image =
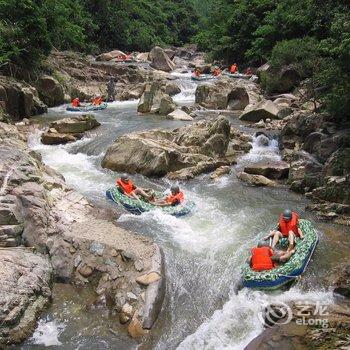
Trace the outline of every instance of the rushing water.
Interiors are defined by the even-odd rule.
[[[155,325],[147,347],[160,349],[241,349],[263,329],[257,317],[263,301],[268,300],[288,301],[297,299],[327,301],[331,299],[322,278],[329,270],[333,260],[339,261],[346,253],[346,247],[342,246],[343,232],[329,225],[317,224],[320,229],[320,244],[312,261],[303,278],[288,291],[269,294],[243,289],[237,290],[241,267],[248,255],[249,248],[274,225],[281,210],[287,207],[298,211],[304,217],[309,216],[304,211],[305,199],[282,188],[255,188],[247,186],[236,179],[234,166],[231,173],[214,183],[206,174],[194,180],[181,184],[188,198],[196,202],[196,210],[192,215],[182,218],[176,218],[157,211],[146,213],[140,216],[133,216],[122,211],[117,223],[125,228],[153,238],[164,249],[166,262],[167,290],[162,312]],[[40,133],[33,134],[29,141],[32,148],[41,152],[44,162],[58,170],[65,176],[67,183],[99,205],[108,206],[105,196],[105,190],[114,183],[117,174],[101,168],[100,163],[106,149],[117,137],[125,133],[153,128],[174,128],[185,124],[185,122],[173,121],[156,116],[139,116],[136,111],[137,101],[110,104],[107,110],[94,113],[102,125],[83,139],[72,144],[57,146],[46,146],[39,143]],[[59,303],[70,296],[61,291],[56,294],[61,295],[41,321],[32,339],[25,345],[25,349],[35,348],[33,344],[49,345],[53,340],[55,348],[65,349],[70,348],[67,344],[75,344],[72,348],[87,349],[110,349],[136,347],[132,341],[127,342],[123,336],[118,340],[120,346],[116,348],[116,337],[104,334],[99,338],[97,333],[103,332],[102,327],[93,328],[96,336],[93,340],[87,335],[89,315],[82,307],[77,314],[74,307],[65,301],[64,312],[58,312]],[[261,147],[256,138],[250,153],[241,159],[242,164],[263,160],[280,160],[276,141],[271,141],[268,147]],[[179,76],[183,93],[175,97],[176,102],[193,103],[195,85],[188,76]],[[134,180],[144,186],[151,186],[164,189],[170,185],[166,180],[152,180],[136,175]],[[64,106],[53,109],[38,120],[45,121],[67,117]],[[80,336],[71,343],[72,331],[78,332]]]

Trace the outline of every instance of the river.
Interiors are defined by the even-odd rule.
[[[258,318],[262,303],[268,300],[287,301],[298,300],[331,302],[332,296],[323,280],[335,261],[339,262],[347,253],[343,243],[345,232],[342,228],[318,222],[304,210],[306,202],[305,197],[294,194],[283,188],[255,188],[247,186],[235,178],[236,167],[217,182],[210,180],[208,175],[203,175],[194,180],[181,184],[188,198],[196,202],[196,211],[188,217],[176,218],[156,211],[137,216],[127,214],[121,210],[117,224],[129,230],[151,237],[165,250],[167,289],[162,311],[146,346],[153,349],[243,349],[245,345],[262,331],[263,327]],[[105,190],[113,184],[118,174],[101,168],[100,163],[106,149],[117,137],[125,133],[154,128],[177,128],[186,122],[173,121],[152,115],[136,115],[137,101],[111,103],[106,111],[96,112],[95,116],[102,125],[81,140],[71,144],[58,146],[45,146],[40,143],[40,132],[33,134],[29,140],[30,146],[42,154],[44,162],[63,174],[68,184],[99,205],[105,207],[112,206],[105,198]],[[285,208],[292,208],[316,223],[320,236],[320,244],[303,278],[288,290],[268,294],[245,289],[237,290],[241,267],[248,255],[249,250],[261,236],[274,226],[279,214]],[[132,349],[138,346],[119,330],[120,334],[109,333],[108,328],[118,330],[114,316],[99,310],[92,311],[86,306],[91,295],[86,291],[77,291],[68,286],[56,285],[54,291],[57,299],[41,319],[36,332],[21,348],[26,349],[40,349],[50,345],[58,349]],[[268,148],[260,149],[256,142],[251,152],[240,161],[251,162],[263,159],[279,158],[277,145],[273,141]],[[188,75],[177,75],[182,88],[182,93],[174,97],[177,102],[185,104],[193,103],[195,86]],[[45,115],[36,119],[42,123],[68,116],[63,106],[52,109]],[[149,179],[135,175],[135,181],[143,186],[169,187],[168,181]],[[101,322],[96,322],[95,311],[101,314]]]

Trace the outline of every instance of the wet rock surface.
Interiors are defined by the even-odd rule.
[[[147,176],[163,176],[171,172],[175,172],[185,168],[197,167],[205,163],[212,167],[211,171],[216,169],[219,158],[225,157],[230,137],[230,126],[227,119],[223,117],[219,117],[214,123],[210,122],[200,122],[178,129],[171,131],[154,130],[145,132],[128,134],[117,139],[113,145],[109,147],[102,161],[102,166],[117,171],[125,171],[131,173],[140,173]]]
[[[25,138],[17,130],[16,126],[0,123],[0,178],[1,188],[0,215],[0,247],[0,261],[11,262],[10,266],[2,264],[6,270],[0,278],[9,278],[1,284],[0,293],[4,305],[10,302],[7,293],[17,300],[16,293],[20,294],[18,307],[15,302],[5,308],[3,325],[0,329],[0,342],[12,343],[22,341],[29,336],[35,327],[35,320],[49,300],[52,276],[57,281],[79,285],[92,284],[99,297],[111,300],[111,307],[120,312],[124,304],[129,303],[135,311],[131,319],[145,327],[151,328],[160,310],[164,294],[164,272],[163,259],[157,245],[147,238],[134,235],[116,226],[109,220],[100,218],[99,212],[82,196],[67,186],[62,176],[42,163],[40,155],[28,149]],[[142,287],[136,280],[139,276],[156,271],[161,278]],[[25,284],[28,291],[18,288],[17,281]],[[23,245],[33,247],[37,253],[26,250]]]
[[[41,142],[48,145],[59,144],[64,144],[69,142],[73,142],[83,137],[83,133],[96,127],[101,124],[97,121],[93,115],[83,115],[73,118],[66,118],[50,123],[48,130],[42,134],[41,138]]]
[[[29,249],[17,247],[17,248],[0,249],[0,281],[1,285],[0,302],[0,346],[10,344],[21,342],[31,335],[35,328],[36,324],[36,319],[48,304],[51,296],[52,274],[52,268],[49,259],[45,256],[35,254]]]
[[[350,211],[349,194],[349,179],[350,169],[348,165],[350,146],[349,129],[342,128],[327,115],[300,112],[292,115],[288,120],[281,132],[281,136],[284,147],[284,156],[286,160],[290,161],[291,169],[289,177],[289,181],[291,189],[297,192],[305,193],[314,202],[308,205],[308,209],[315,211],[320,218],[327,220],[332,220],[338,223],[349,225],[350,223],[349,215]]]

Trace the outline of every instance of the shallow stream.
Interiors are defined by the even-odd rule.
[[[349,248],[343,228],[317,222],[309,213],[304,212],[305,198],[282,188],[253,188],[242,183],[235,177],[236,167],[228,174],[215,183],[206,175],[182,184],[187,197],[196,202],[196,210],[191,216],[180,218],[171,217],[157,210],[137,217],[126,213],[121,209],[118,224],[127,229],[152,238],[164,249],[166,264],[167,291],[162,311],[148,343],[148,349],[241,349],[264,329],[258,319],[263,301],[272,299],[282,301],[299,299],[329,301],[332,297],[323,281],[332,266],[346,255]],[[174,128],[182,126],[185,122],[167,120],[158,116],[137,115],[137,101],[111,103],[108,109],[95,113],[96,118],[102,125],[83,139],[72,144],[60,146],[45,146],[40,143],[40,132],[33,134],[29,141],[31,147],[42,154],[44,162],[63,174],[68,184],[100,206],[107,207],[113,205],[105,199],[105,190],[113,184],[118,174],[101,168],[100,163],[106,148],[119,136],[129,132],[155,128]],[[315,222],[320,234],[320,243],[305,275],[288,291],[269,294],[243,289],[237,291],[236,287],[240,277],[240,268],[248,256],[249,250],[261,236],[274,226],[279,214],[285,208],[291,208]],[[122,349],[135,348],[136,344],[122,332],[115,334],[108,329],[119,330],[114,315],[103,314],[97,323],[88,306],[90,295],[69,286],[56,285],[54,303],[40,321],[36,333],[21,349],[37,349],[52,345],[56,349]],[[256,143],[250,154],[240,161],[253,162],[265,159],[279,159],[278,148],[274,142],[262,150]],[[176,102],[193,103],[195,85],[186,74],[178,76],[183,92],[175,97]],[[49,110],[49,114],[36,118],[41,122],[72,116],[63,106]],[[170,184],[165,180],[155,180],[137,176],[133,179],[142,186],[166,189]]]

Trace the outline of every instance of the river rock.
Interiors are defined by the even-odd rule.
[[[3,109],[8,115],[12,121],[19,121],[25,118],[29,117],[33,115],[45,113],[47,111],[47,107],[39,98],[37,90],[32,86],[24,82],[19,82],[12,78],[8,77],[0,76],[0,106],[1,104]]]
[[[289,92],[300,83],[301,79],[301,77],[299,73],[295,68],[291,67],[286,67],[281,70],[281,71],[277,80],[277,84],[275,86],[275,91],[280,92]]]
[[[259,163],[252,165],[247,166],[244,168],[244,172],[249,174],[258,175],[262,175],[270,179],[281,179],[286,178],[288,177],[289,169],[290,167],[288,163],[281,161],[282,162],[274,163],[263,163],[259,164]]]
[[[161,101],[164,96],[165,96],[161,89],[161,85],[160,82],[155,82],[151,84],[146,84],[144,91],[142,95],[138,104],[138,109],[137,109],[139,113],[154,113],[159,111]]]
[[[164,95],[161,100],[158,113],[161,115],[167,115],[171,113],[176,109],[176,105],[173,100],[169,95]]]
[[[137,54],[136,59],[136,60],[141,62],[145,62],[149,60],[149,52],[145,52]]]
[[[231,80],[222,78],[214,83],[207,83],[198,85],[195,94],[195,102],[208,109],[221,109],[242,110],[250,104],[253,104],[260,100],[259,92],[255,84],[245,81]]]
[[[169,96],[173,96],[177,94],[181,93],[181,88],[178,86],[179,85],[173,82],[169,82],[171,83],[166,84],[165,89],[165,93],[169,95]]]
[[[93,115],[88,114],[72,118],[66,118],[50,123],[50,128],[54,128],[59,133],[75,134],[82,133],[89,130],[101,125],[100,124]]]
[[[267,118],[274,119],[279,119],[278,115],[279,109],[272,101],[268,100],[266,101],[262,101],[262,102],[247,109],[244,112],[240,117],[240,120],[252,122],[257,122],[261,120],[261,119],[266,120]]]
[[[134,312],[132,305],[128,304],[130,303],[125,303],[122,307],[122,309],[119,316],[119,321],[120,319],[121,324],[124,324],[128,322],[132,319]]]
[[[0,250],[0,280],[1,284],[0,303],[1,310],[0,317],[0,345],[4,346],[15,343],[20,343],[32,334],[36,325],[36,319],[48,304],[51,296],[51,288],[52,270],[49,261],[46,257],[35,254],[24,248],[13,248],[15,249]]]
[[[218,168],[210,175],[210,178],[213,180],[217,180],[223,176],[229,174],[231,170],[230,166],[222,166]]]
[[[51,129],[48,131],[44,132],[41,136],[41,142],[46,145],[53,145],[64,144],[77,141],[78,139],[82,138],[83,135],[79,135],[75,134],[76,135],[58,133],[55,129]]]
[[[56,106],[64,103],[64,90],[61,84],[54,78],[48,75],[44,75],[39,78],[36,84],[37,89],[40,97],[45,104],[49,107]]]
[[[161,70],[167,72],[168,72],[172,71],[175,67],[175,66],[164,50],[161,47],[157,46],[151,50],[149,54],[149,58],[151,62],[151,67],[156,68],[154,69]]]
[[[217,158],[225,156],[230,136],[230,127],[227,119],[223,117],[219,117],[214,123],[202,121],[173,131],[154,130],[138,133],[133,133],[121,136],[117,139],[113,145],[109,147],[102,161],[102,166],[116,171],[125,171],[131,173],[140,173],[147,176],[163,176],[169,173],[185,168],[193,167],[201,162],[217,164]]]
[[[237,176],[237,178],[253,186],[267,186],[271,187],[276,186],[276,183],[273,181],[262,175],[254,175],[244,172],[238,172],[236,176]]]
[[[181,120],[186,121],[192,121],[193,119],[193,117],[192,117],[184,111],[180,109],[176,109],[167,115],[167,119]]]

